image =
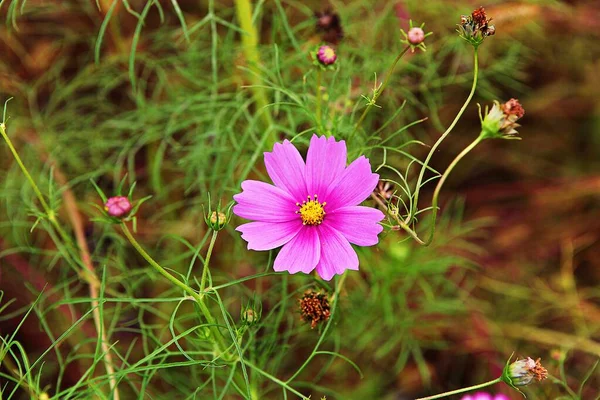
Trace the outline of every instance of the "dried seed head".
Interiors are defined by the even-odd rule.
[[[331,314],[329,302],[326,294],[322,292],[317,292],[313,290],[307,290],[299,300],[300,311],[302,320],[311,324],[311,329],[314,329],[318,323],[327,321]]]
[[[501,105],[498,101],[494,101],[492,108],[488,111],[486,106],[486,113],[485,118],[482,119],[482,131],[481,135],[485,138],[496,138],[515,139],[518,133],[516,129],[520,126],[517,122],[520,118],[524,116],[525,112],[522,106],[518,100],[513,98]]]
[[[486,37],[491,36],[495,34],[495,27],[489,23],[493,20],[488,18],[483,7],[480,7],[473,11],[471,15],[462,15],[460,23],[457,30],[462,38],[476,47],[480,45]]]
[[[512,386],[526,386],[533,382],[533,380],[541,381],[547,378],[548,374],[546,369],[541,364],[539,358],[535,361],[529,357],[525,359],[517,360],[506,367],[503,376],[503,380],[507,383]],[[510,382],[506,382],[507,378]]]

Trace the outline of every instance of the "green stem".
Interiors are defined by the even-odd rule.
[[[403,51],[399,53],[388,70],[384,81],[382,85],[374,91],[372,100],[368,103],[361,116],[357,122],[351,134],[349,135],[348,140],[350,140],[358,130],[371,108],[375,105],[377,100],[380,96],[387,86],[395,68],[397,64],[402,57],[410,48],[408,45]]]
[[[146,261],[156,270],[174,285],[182,289],[186,293],[190,295],[196,302],[210,327],[212,335],[217,342],[217,347],[220,352],[225,351],[227,347],[224,342],[221,332],[217,328],[216,321],[204,303],[203,295],[202,296],[190,287],[173,276],[155,261],[142,247],[137,241],[125,223],[121,223],[121,227],[125,235],[131,244]]]
[[[54,215],[54,213],[49,206],[37,185],[22,161],[19,155],[6,132],[6,127],[4,123],[0,123],[0,133],[7,144],[17,163],[31,185],[42,206],[50,221],[55,225],[57,224]]]
[[[214,230],[211,239],[207,252],[203,266],[203,271],[201,281],[200,289],[201,297],[205,296],[203,293],[206,286],[206,281],[208,273],[209,266],[209,262],[211,257],[216,240],[219,231]]]
[[[459,153],[448,167],[436,185],[432,199],[432,216],[430,232],[429,236],[426,241],[421,240],[417,235],[415,231],[408,226],[405,222],[398,219],[397,220],[401,228],[411,235],[420,245],[428,246],[432,243],[435,231],[437,215],[439,210],[438,205],[439,195],[445,182],[456,165],[485,138],[481,134],[468,146]]]
[[[469,391],[480,389],[501,382],[501,378],[498,378],[491,381],[477,385],[471,386],[469,387],[443,393],[427,397],[420,398],[415,400],[428,400],[437,399]]]
[[[425,244],[427,246],[432,242],[435,231],[437,214],[438,212],[438,205],[439,195],[441,191],[442,187],[450,174],[454,168],[458,163],[463,158],[481,142],[484,138],[480,135],[455,158],[448,167],[441,178],[436,186],[432,199],[432,217],[430,234]]]
[[[316,88],[316,93],[315,91],[316,99],[316,113],[317,125],[320,131],[322,131],[321,103],[322,99],[321,92],[320,87],[321,89],[322,74],[321,67],[318,67],[317,71]]]
[[[270,112],[268,108],[269,104],[264,88],[260,87],[261,83],[260,78],[260,59],[257,47],[258,45],[258,34],[256,28],[252,22],[252,5],[250,0],[235,0],[237,17],[241,28],[244,32],[241,36],[242,46],[249,68],[253,72],[247,75],[253,84],[252,92],[266,129],[273,125],[273,121]],[[271,138],[271,143],[267,143],[267,147],[271,148],[276,141],[276,137],[273,130],[273,135]]]
[[[409,226],[413,220],[417,210],[420,191],[425,172],[434,153],[442,142],[453,129],[463,114],[470,102],[475,92],[478,76],[478,52],[476,47],[474,50],[474,73],[472,86],[468,97],[453,121],[451,124],[431,148],[423,164],[416,184],[413,205],[408,216],[406,218],[404,222],[406,226]]]

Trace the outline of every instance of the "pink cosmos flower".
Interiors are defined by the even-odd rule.
[[[486,392],[478,392],[471,395],[466,395],[461,398],[461,400],[509,400],[509,399],[506,395],[502,394],[500,394],[492,395]]]
[[[234,196],[236,203],[233,212],[240,217],[256,221],[241,225],[236,229],[242,233],[242,238],[248,242],[248,250],[269,250],[283,246],[274,262],[274,271],[302,272],[309,273],[315,269],[322,279],[329,280],[336,274],[341,274],[347,269],[358,270],[359,263],[357,255],[351,245],[370,246],[378,244],[378,235],[383,229],[379,223],[384,217],[382,211],[369,207],[359,206],[372,192],[379,180],[379,175],[372,173],[369,160],[362,156],[346,167],[346,142],[314,135],[311,139],[305,163],[297,149],[288,141],[275,144],[273,151],[264,153],[266,169],[274,185],[248,179],[241,184],[243,192]]]

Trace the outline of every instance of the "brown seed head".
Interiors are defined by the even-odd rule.
[[[326,294],[321,292],[317,292],[313,290],[307,290],[304,294],[298,301],[300,306],[301,318],[303,321],[311,323],[311,329],[314,329],[318,323],[327,321],[331,315],[329,301]]]
[[[537,381],[541,381],[547,378],[548,374],[547,370],[541,365],[540,358],[538,358],[535,362],[535,366],[530,370],[533,376]]]
[[[472,14],[472,18],[476,25],[482,27],[487,25],[489,21],[488,20],[485,11],[484,7],[479,7],[479,8],[473,11]]]

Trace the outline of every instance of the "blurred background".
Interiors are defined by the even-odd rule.
[[[509,356],[540,358],[552,377],[525,390],[530,399],[600,399],[600,369],[593,369],[600,356],[600,3],[596,1],[334,1],[254,0],[252,20],[258,29],[260,68],[249,68],[233,0],[113,1],[3,0],[0,4],[0,99],[8,102],[8,131],[18,151],[69,232],[81,226],[108,296],[123,302],[106,302],[104,312],[119,367],[125,369],[171,338],[167,326],[177,303],[137,303],[131,299],[159,299],[175,292],[143,263],[113,227],[93,223],[100,201],[89,179],[111,194],[124,176],[129,185],[137,181],[135,197],[154,196],[139,210],[138,240],[169,268],[184,273],[207,231],[202,217],[209,199],[227,204],[245,177],[264,178],[262,153],[265,110],[255,104],[249,84],[265,85],[272,123],[280,138],[291,137],[314,126],[311,114],[288,105],[295,94],[303,104],[309,104],[313,82],[309,52],[324,41],[336,47],[340,67],[324,77],[329,128],[339,139],[348,136],[355,108],[402,48],[400,29],[408,30],[409,19],[427,24],[427,52],[409,53],[400,63],[387,90],[363,127],[368,131],[379,129],[394,115],[383,136],[419,119],[428,118],[393,139],[397,147],[415,138],[430,146],[451,122],[469,92],[472,76],[471,48],[454,32],[461,15],[483,5],[497,30],[480,48],[481,78],[476,95],[461,121],[433,158],[432,166],[440,172],[480,131],[476,104],[519,98],[525,109],[519,141],[485,141],[457,167],[442,191],[440,229],[433,245],[424,249],[396,230],[384,234],[377,248],[360,250],[361,272],[349,276],[339,302],[339,312],[325,340],[326,349],[343,355],[360,367],[362,376],[342,358],[315,358],[298,377],[297,390],[316,399],[411,399],[497,378]],[[0,146],[0,336],[17,340],[22,347],[21,362],[2,352],[0,387],[10,394],[26,354],[30,363],[43,356],[43,368],[35,367],[37,386],[51,396],[80,382],[94,356],[94,326],[89,314],[69,338],[57,340],[89,307],[84,280],[69,267],[42,224],[34,230],[36,199],[4,142]],[[282,379],[288,379],[312,351],[323,327],[312,330],[300,321],[296,300],[306,288],[319,287],[311,277],[274,275],[230,288],[221,293],[228,312],[238,321],[240,306],[257,295],[263,307],[263,319],[251,339],[254,362]],[[199,365],[132,373],[124,378],[121,398],[218,398],[212,386],[197,390],[207,378]],[[234,229],[241,221],[234,219],[217,243],[211,271],[219,284],[268,270],[268,255],[248,252]],[[261,398],[284,399],[271,382],[258,382]],[[24,386],[15,391],[14,398],[41,398],[41,392]],[[500,383],[489,390],[517,400],[521,396]],[[391,155],[386,162],[405,171],[409,159]],[[43,288],[45,294],[17,332],[26,311]],[[422,160],[428,152],[425,146],[409,146],[406,151]],[[434,184],[425,187],[421,207],[427,207]],[[190,338],[180,346],[192,350],[200,339]],[[106,398],[86,391],[71,398]],[[369,148],[375,166],[383,155]],[[78,208],[82,221],[71,220],[73,207]],[[193,311],[183,308],[182,328]],[[219,398],[240,398],[233,390]],[[405,175],[414,183],[415,167]]]

